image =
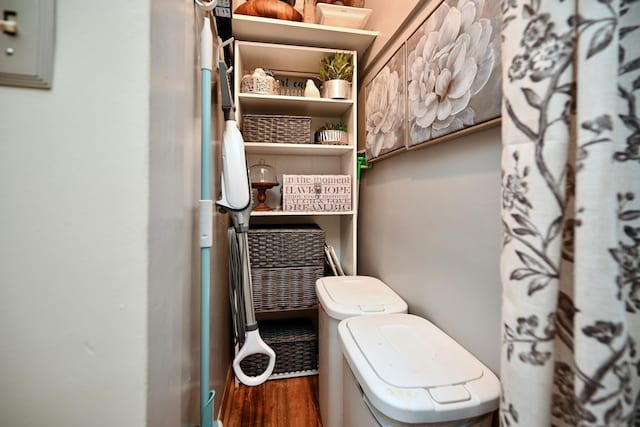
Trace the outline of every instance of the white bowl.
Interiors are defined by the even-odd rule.
[[[343,6],[323,3],[318,3],[316,6],[316,19],[318,24],[351,28],[358,29],[363,29],[367,22],[372,9]]]

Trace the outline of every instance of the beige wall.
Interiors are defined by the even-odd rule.
[[[390,54],[394,52],[387,52],[386,45],[393,45],[396,40],[394,36],[397,32],[401,31],[405,23],[410,21],[415,9],[419,4],[428,3],[428,0],[408,0],[394,1],[392,7],[389,7],[389,0],[365,0],[365,7],[372,10],[366,26],[366,28],[379,32],[371,46],[360,59],[359,69],[362,76],[369,71],[368,68],[379,55]]]
[[[105,3],[70,0],[57,2],[53,90],[40,90],[0,87],[0,425],[5,426],[145,426],[147,343],[148,221],[149,187],[149,5],[147,1],[114,0]]]
[[[190,0],[181,1],[164,0],[153,2],[151,21],[151,84],[150,157],[149,306],[149,345],[147,426],[199,425],[200,326],[199,253],[197,226],[197,208],[200,194],[200,87],[199,38],[203,17]],[[228,298],[226,252],[226,216],[215,212],[215,233],[211,256],[211,343],[210,388],[216,390],[215,409],[219,413],[230,361],[230,319]],[[218,161],[222,116],[214,94],[212,141],[212,198],[219,193]]]
[[[147,426],[177,426],[199,424],[199,345],[199,303],[199,252],[197,230],[197,208],[200,192],[200,69],[198,49],[202,16],[194,12],[194,3],[190,1],[161,0],[152,2],[151,31],[151,78],[150,163],[149,286],[149,345]],[[216,389],[216,412],[219,408],[230,359],[228,297],[226,281],[226,237],[223,217],[217,215],[218,230],[212,251],[212,264],[211,387]],[[212,172],[212,195],[217,195],[217,167]],[[219,141],[214,130],[214,152]],[[220,109],[214,106],[213,111],[218,117]]]
[[[52,91],[0,87],[0,343],[0,426],[178,426],[199,423],[198,399],[199,365],[198,311],[199,303],[196,210],[199,197],[199,96],[196,34],[200,23],[191,0],[143,2],[116,0],[104,4],[70,0],[57,2],[54,77]],[[224,217],[219,216],[213,259],[212,304],[212,387],[218,391],[216,402],[218,411],[230,359],[228,303],[226,285]],[[214,170],[214,197],[217,190]]]
[[[360,184],[358,255],[359,273],[380,277],[408,302],[410,312],[426,317],[463,345],[495,372],[499,371],[501,288],[499,277],[499,258],[501,235],[499,206],[501,138],[498,126],[483,131],[435,145],[396,154],[375,163],[373,168],[363,172]],[[404,23],[387,20],[378,21],[380,34],[395,34],[385,44],[385,48],[369,56],[362,67],[367,69],[360,87],[364,88],[388,59],[434,8],[434,3],[420,1]],[[359,133],[360,146],[363,146],[364,90],[359,95],[361,117]]]
[[[500,161],[500,139],[498,127],[433,146],[396,155],[376,163],[372,169],[363,172],[360,185],[358,256],[359,273],[379,277],[409,303],[409,311],[429,319],[464,346],[497,373],[499,369],[500,309],[499,252],[501,235],[499,211]]]

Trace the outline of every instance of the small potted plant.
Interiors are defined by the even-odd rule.
[[[348,138],[347,129],[345,125],[341,123],[327,123],[320,127],[316,132],[316,141],[321,144],[330,145],[348,145]]]
[[[352,79],[354,70],[353,55],[347,52],[337,52],[326,56],[321,60],[320,67],[320,77],[323,82],[322,89],[322,97],[336,99],[348,99],[350,96]]]

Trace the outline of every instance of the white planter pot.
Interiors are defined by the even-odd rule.
[[[344,80],[328,80],[323,83],[322,88],[322,98],[341,99],[349,99],[351,96],[351,82]]]
[[[324,130],[319,132],[318,137],[318,141],[320,144],[331,145],[348,145],[348,135],[345,131],[339,130]]]

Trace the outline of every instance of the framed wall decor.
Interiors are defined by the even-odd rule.
[[[501,25],[500,0],[444,0],[426,19],[406,41],[407,57],[407,148],[421,144],[439,141],[446,135],[475,127],[479,130],[500,117],[502,96],[501,49],[500,29]]]
[[[404,149],[406,144],[406,116],[405,101],[406,93],[405,84],[406,80],[405,71],[405,48],[403,44],[365,88],[365,151],[367,160],[372,160],[397,150]]]

